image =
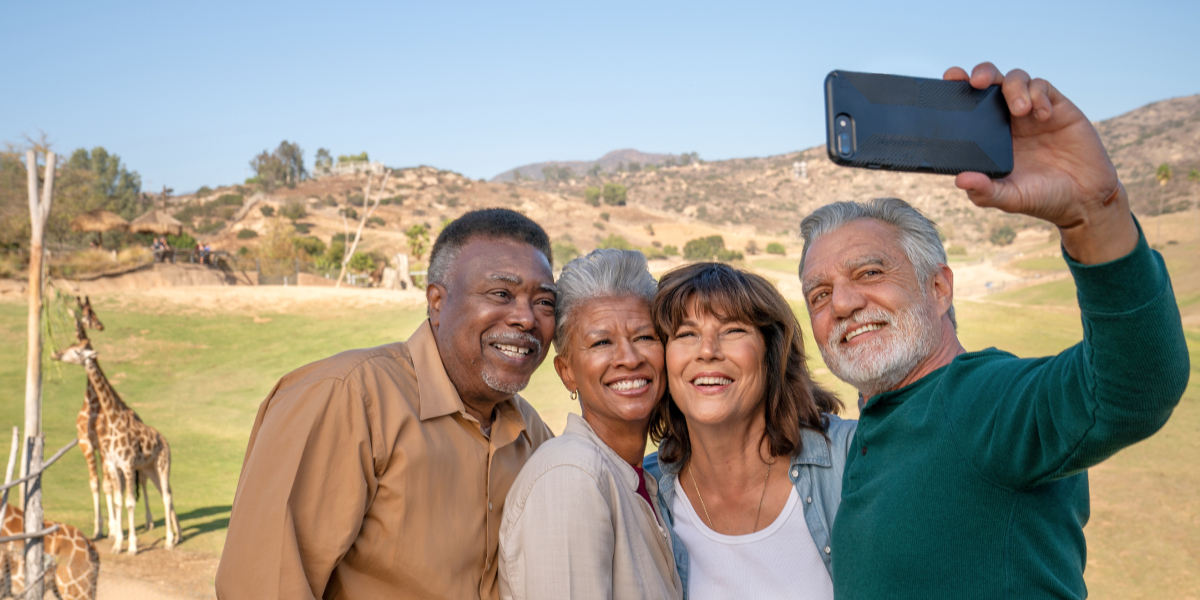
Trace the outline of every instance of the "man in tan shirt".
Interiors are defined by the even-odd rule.
[[[468,212],[441,232],[432,251],[427,293],[429,316],[408,341],[345,352],[286,374],[261,405],[255,420],[234,501],[226,544],[216,578],[217,596],[224,600],[247,598],[498,598],[496,547],[504,500],[519,470],[538,446],[553,435],[531,407],[518,394],[545,357],[554,329],[555,290],[551,273],[549,239],[539,225],[506,208]]]

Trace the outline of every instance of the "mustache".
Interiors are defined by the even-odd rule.
[[[482,339],[483,342],[489,344],[493,342],[507,342],[522,341],[530,343],[534,346],[536,352],[539,356],[542,354],[543,344],[539,339],[530,334],[526,333],[511,331],[486,334]]]
[[[836,325],[829,336],[828,341],[828,345],[839,345],[851,329],[862,325],[874,322],[882,322],[891,325],[895,323],[896,318],[893,314],[878,308],[857,312],[850,318]]]

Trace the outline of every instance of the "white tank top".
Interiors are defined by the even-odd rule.
[[[691,600],[710,600],[736,598],[818,600],[833,600],[833,591],[830,576],[812,540],[796,490],[792,486],[786,505],[774,522],[764,529],[751,534],[731,536],[714,532],[696,512],[676,479],[671,510],[675,517],[674,530],[686,548],[689,558],[688,593]]]

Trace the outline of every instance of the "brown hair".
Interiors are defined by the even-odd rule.
[[[792,309],[772,283],[760,276],[720,263],[705,262],[687,265],[670,271],[662,277],[652,308],[655,326],[662,340],[669,341],[691,308],[698,313],[713,315],[725,321],[744,322],[757,328],[765,341],[764,372],[765,436],[771,456],[790,456],[801,448],[801,428],[824,432],[821,413],[838,414],[844,406],[837,397],[814,382],[807,367],[801,329]],[[651,416],[650,438],[659,445],[659,457],[666,463],[686,462],[691,455],[690,441],[685,417],[667,392],[656,406]]]

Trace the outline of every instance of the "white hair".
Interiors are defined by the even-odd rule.
[[[601,298],[632,297],[651,303],[657,290],[657,283],[649,272],[645,256],[639,251],[611,249],[597,249],[584,256],[575,258],[564,267],[556,283],[558,290],[555,312],[556,320],[554,340],[555,350],[561,353],[566,344],[573,311],[580,306],[592,300]]]
[[[902,200],[895,198],[879,198],[866,202],[842,201],[823,206],[801,220],[800,231],[804,244],[799,269],[802,276],[809,247],[821,237],[855,221],[863,219],[876,219],[895,227],[900,237],[900,243],[907,257],[914,266],[918,282],[924,292],[933,277],[947,261],[945,250],[938,236],[936,225],[918,210]],[[952,304],[947,313],[953,326],[957,328],[954,308]]]

